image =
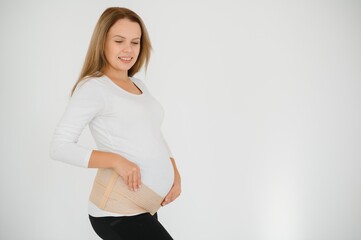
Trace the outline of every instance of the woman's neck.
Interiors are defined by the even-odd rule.
[[[128,76],[128,71],[115,71],[108,68],[104,68],[102,72],[109,78],[116,82],[120,81],[125,82],[129,82],[130,80]]]

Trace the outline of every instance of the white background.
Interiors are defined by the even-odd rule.
[[[76,167],[51,160],[48,153],[52,134],[65,109],[70,91],[80,71],[95,23],[105,8],[112,6],[123,6],[131,8],[141,16],[147,25],[154,49],[148,72],[138,75],[166,109],[163,131],[174,154],[183,178],[183,191],[180,199],[159,211],[161,221],[176,240],[214,240],[218,239],[279,240],[361,240],[361,5],[360,1],[345,0],[331,1],[262,1],[97,1],[93,0],[65,1],[1,1],[0,5],[0,102],[1,106],[0,215],[0,239],[34,239],[39,240],[98,239],[87,220],[87,202],[95,171]],[[93,147],[91,136],[86,129],[80,140],[80,144]]]

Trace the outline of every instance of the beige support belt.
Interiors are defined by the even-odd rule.
[[[152,214],[152,215],[160,209],[163,198],[148,187],[143,184],[136,192],[131,191],[118,174],[111,169],[98,169],[90,196],[90,201],[96,205],[96,206],[105,211],[127,215],[148,212]]]

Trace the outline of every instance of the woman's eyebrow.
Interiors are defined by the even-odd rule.
[[[127,38],[120,35],[116,35],[114,36],[113,37],[113,38],[118,37],[123,38],[121,39],[125,39]],[[139,37],[135,37],[137,38],[133,38],[132,40],[138,40],[141,38]]]

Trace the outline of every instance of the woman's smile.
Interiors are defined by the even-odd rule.
[[[121,62],[126,63],[128,64],[132,62],[133,57],[118,57],[119,60],[121,60]]]

